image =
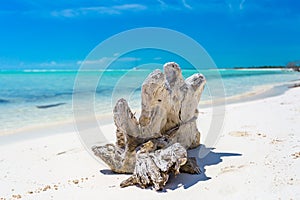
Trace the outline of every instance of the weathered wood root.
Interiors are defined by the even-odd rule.
[[[92,148],[93,152],[105,162],[110,167],[112,171],[119,173],[134,173],[131,177],[121,183],[121,187],[132,185],[138,185],[142,187],[146,187],[153,184],[156,190],[161,189],[166,183],[171,172],[176,174],[180,171],[189,173],[196,174],[201,172],[198,166],[195,158],[187,158],[187,149],[194,148],[200,145],[200,133],[197,128],[196,120],[198,116],[198,112],[197,107],[206,81],[203,75],[199,74],[195,74],[185,80],[182,75],[180,67],[175,63],[166,63],[164,66],[164,74],[160,70],[156,70],[149,75],[142,85],[142,110],[138,121],[130,109],[126,100],[122,99],[118,100],[113,110],[115,126],[118,128],[116,133],[117,139],[116,145],[108,144],[104,146],[96,146]]]
[[[187,152],[185,148],[178,143],[176,143],[165,149],[158,150],[150,153],[148,149],[143,147],[139,150],[137,154],[137,158],[133,175],[126,180],[121,183],[120,186],[125,187],[133,185],[137,185],[141,187],[141,188],[145,188],[149,186],[154,186],[155,190],[160,190],[164,187],[168,180],[170,172],[175,172],[173,173],[178,174],[181,166],[185,164],[187,160]],[[147,142],[146,145],[150,145],[147,143],[152,143],[153,147],[153,142]]]
[[[134,151],[127,151],[112,144],[108,144],[104,146],[94,146],[93,145],[92,150],[96,156],[100,157],[110,168],[113,171],[117,173],[131,173],[134,169],[134,165],[136,156],[136,152]]]

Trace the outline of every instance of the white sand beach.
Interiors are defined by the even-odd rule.
[[[0,199],[114,199],[226,199],[300,199],[300,91],[300,87],[290,89],[281,95],[247,102],[227,105],[225,123],[218,142],[205,158],[199,160],[199,164],[203,172],[199,175],[180,174],[170,178],[165,191],[157,192],[151,189],[143,189],[136,187],[119,188],[119,183],[126,178],[130,175],[111,174],[107,166],[96,161],[84,148],[74,128],[61,129],[57,127],[44,129],[45,134],[30,131],[13,135],[0,136]],[[203,134],[208,130],[209,125],[208,120],[209,110],[200,110],[199,127]],[[114,135],[114,124],[103,127],[104,132]]]

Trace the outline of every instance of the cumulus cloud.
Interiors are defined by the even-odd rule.
[[[133,12],[135,11],[139,11],[147,9],[148,8],[144,5],[140,4],[121,4],[123,5],[107,6],[100,6],[86,7],[74,8],[70,9],[56,10],[51,12],[51,15],[55,17],[68,17],[66,18],[74,17],[82,15],[94,14],[98,14],[117,15],[122,14],[122,12],[129,11]]]

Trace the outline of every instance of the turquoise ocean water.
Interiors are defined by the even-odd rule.
[[[63,122],[73,119],[72,100],[74,83],[79,80],[76,79],[77,71],[67,70],[8,70],[0,72],[0,135],[8,133],[12,133],[33,126],[37,126],[45,124]],[[83,105],[94,103],[97,117],[107,116],[111,115],[113,107],[117,99],[123,97],[129,101],[129,104],[133,110],[138,110],[140,106],[140,88],[143,81],[152,70],[112,70],[103,72],[101,78],[93,90],[90,86],[90,80],[98,77],[99,73],[92,71],[81,72],[80,89],[76,91]],[[295,72],[278,70],[240,70],[224,69],[218,71],[222,78],[226,98],[238,97],[267,85],[276,85],[291,82],[299,79],[300,74]],[[212,70],[202,70],[201,73],[203,73],[208,81],[212,82],[216,81],[214,75],[216,71]],[[201,101],[205,102],[211,99],[210,92],[211,88],[206,87]],[[200,73],[195,70],[183,70],[183,74],[185,78],[195,73]],[[95,95],[95,102],[90,102],[90,99],[85,98],[91,94]],[[243,97],[239,100],[243,101]]]

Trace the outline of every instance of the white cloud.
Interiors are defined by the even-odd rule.
[[[53,61],[49,62],[40,63],[39,66],[42,67],[51,67],[56,66],[59,64],[57,62]]]
[[[110,7],[105,7],[99,6],[101,7],[83,7],[76,10],[78,16],[79,15],[85,15],[90,13],[105,14],[113,15],[116,14],[120,14],[120,11],[117,10]]]
[[[121,5],[110,7],[116,10],[121,10],[119,11],[124,10],[130,10],[132,11],[145,10],[147,7],[143,5],[139,4],[125,4]]]
[[[246,0],[241,0],[240,4],[239,5],[239,9],[242,10],[244,9],[244,4]]]
[[[77,61],[77,65],[85,64],[87,65],[102,64],[107,63],[113,60],[111,59],[113,58],[104,57],[103,58],[96,60],[91,60]]]
[[[65,10],[57,11],[52,11],[51,14],[52,16],[57,17],[62,17],[60,16],[65,17],[69,17],[67,18],[72,17],[73,17],[78,15],[77,11],[70,9],[63,9]]]
[[[117,59],[117,61],[128,62],[133,61],[137,61],[141,60],[141,58],[131,57],[125,57]]]
[[[184,6],[185,7],[189,9],[192,9],[191,5],[190,5],[185,1],[187,0],[182,0],[182,2]]]
[[[245,7],[244,5],[245,5],[246,0],[229,0],[227,1],[226,2],[226,3],[230,11],[230,12],[235,13],[242,12]]]
[[[178,0],[179,4],[175,3],[175,5],[173,1],[173,3],[167,1],[167,3],[163,0],[158,0],[156,1],[160,4],[161,8],[167,8],[173,10],[180,10],[184,8],[193,9],[191,5],[188,2],[187,4],[187,0]]]
[[[110,62],[115,61],[113,60],[120,62],[130,62],[142,60],[140,58],[132,57],[124,57],[120,58],[114,57],[103,57],[103,58],[95,60],[91,60],[77,61],[77,65],[85,64],[86,65],[99,65],[108,64]]]
[[[164,7],[168,5],[162,0],[157,0],[162,7]]]
[[[230,10],[231,12],[233,9],[233,7],[231,3],[226,4],[228,5],[228,7]]]
[[[51,15],[55,17],[64,17],[69,18],[78,16],[83,15],[94,14],[98,14],[117,15],[122,14],[122,12],[126,11],[130,11],[132,12],[137,11],[141,11],[147,9],[147,7],[143,5],[139,4],[122,4],[124,5],[106,6],[101,6],[87,7],[83,7],[71,9],[65,9],[51,12]]]
[[[23,62],[19,62],[19,66],[23,68],[41,68],[48,69],[64,67],[72,67],[76,66],[76,63],[73,61],[66,61],[58,62],[54,61],[44,62],[27,62],[21,61]]]

